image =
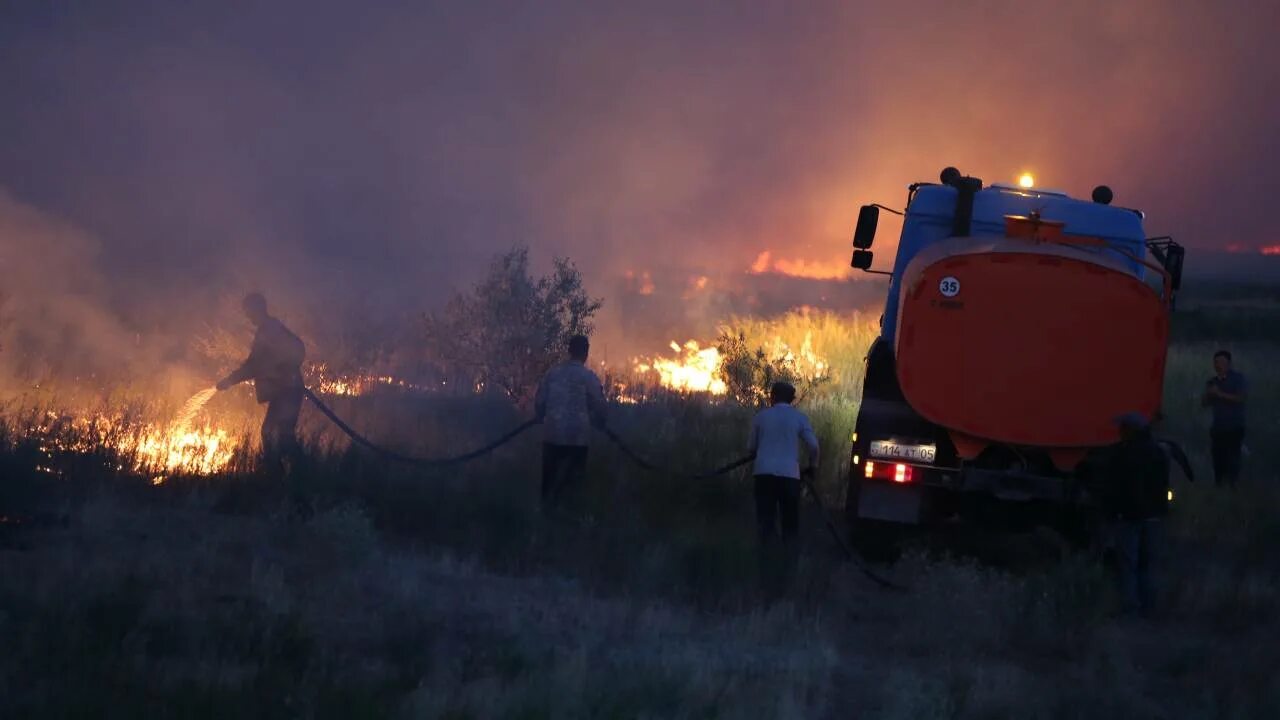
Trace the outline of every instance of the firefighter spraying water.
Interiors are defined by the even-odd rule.
[[[253,293],[244,298],[242,305],[245,315],[257,328],[249,356],[240,367],[218,382],[217,391],[224,391],[240,383],[253,380],[258,403],[267,405],[261,432],[263,460],[268,473],[279,474],[285,471],[285,461],[296,462],[300,450],[295,434],[305,391],[301,370],[302,363],[305,358],[305,347],[301,339],[276,318],[269,314],[266,300],[261,294]]]

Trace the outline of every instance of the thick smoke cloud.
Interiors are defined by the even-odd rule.
[[[361,3],[316,0],[266,3],[5,3],[0,19],[0,184],[19,202],[73,223],[98,239],[103,313],[160,304],[191,324],[203,319],[201,304],[258,287],[297,313],[339,307],[347,317],[406,316],[435,305],[480,272],[490,254],[525,241],[543,263],[556,254],[572,256],[588,273],[589,287],[611,300],[626,269],[671,278],[744,273],[760,251],[818,262],[843,263],[857,205],[872,200],[898,205],[908,181],[933,179],[947,163],[996,182],[1032,169],[1044,184],[1082,194],[1103,181],[1115,188],[1118,203],[1147,210],[1152,233],[1171,233],[1195,248],[1276,244],[1266,216],[1280,173],[1265,151],[1280,120],[1280,56],[1270,37],[1280,15],[1273,4],[1132,2],[814,3]],[[42,266],[56,273],[68,251],[52,246]],[[11,296],[22,268],[6,264],[2,280]],[[67,280],[66,292],[83,295],[93,284]],[[892,227],[883,228],[884,252],[892,250]]]
[[[6,194],[0,194],[0,265],[4,270],[4,284],[0,291],[0,376],[10,385],[35,387],[50,377],[67,373],[94,375],[106,368],[134,360],[129,334],[113,315],[103,310],[101,300],[108,292],[93,266],[98,249],[94,240],[78,229],[43,214],[12,199]]]

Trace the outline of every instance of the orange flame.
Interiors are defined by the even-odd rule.
[[[719,376],[721,357],[717,347],[702,348],[697,341],[689,340],[683,346],[673,340],[669,346],[676,355],[672,358],[657,357],[636,361],[635,368],[640,374],[657,373],[662,386],[681,392],[705,392],[714,395],[727,394],[727,385]]]
[[[849,269],[841,263],[830,263],[811,261],[800,259],[773,259],[771,251],[764,251],[759,254],[751,266],[750,273],[755,274],[761,274],[770,272],[792,277],[821,280],[835,280],[847,278]]]
[[[186,402],[174,421],[166,424],[160,423],[129,424],[123,417],[100,414],[78,417],[65,421],[55,413],[47,413],[40,427],[31,428],[33,434],[45,436],[39,444],[46,456],[54,451],[89,453],[103,447],[112,448],[131,460],[131,470],[151,474],[153,484],[162,484],[171,474],[210,475],[229,469],[241,445],[239,437],[226,429],[211,425],[195,426],[191,422],[217,390],[211,388],[200,392]],[[69,439],[52,431],[60,424],[74,431]],[[51,467],[40,467],[41,472],[56,473]]]
[[[376,375],[371,373],[338,375],[332,374],[327,365],[323,363],[318,363],[311,366],[308,371],[309,385],[321,395],[356,397],[364,395],[378,387],[394,387],[406,390],[422,391],[423,387],[390,375]]]

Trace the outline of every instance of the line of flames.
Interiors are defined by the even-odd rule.
[[[355,397],[361,396],[381,387],[387,387],[413,391],[422,391],[426,388],[394,376],[368,373],[358,374],[333,374],[325,364],[320,363],[310,367],[308,373],[311,387],[318,393],[324,395]]]
[[[38,426],[29,428],[30,436],[38,439],[39,448],[49,459],[56,453],[91,453],[106,448],[111,448],[119,459],[118,470],[127,469],[149,475],[155,484],[160,484],[173,475],[212,475],[229,469],[244,442],[239,435],[211,424],[193,425],[194,418],[216,391],[211,388],[198,393],[188,400],[173,421],[168,424],[131,422],[123,416],[100,413],[69,418],[52,412],[46,413]],[[51,474],[58,473],[51,465],[41,464],[36,469]]]
[[[37,439],[38,446],[48,459],[59,453],[89,454],[109,447],[120,460],[117,470],[130,470],[148,475],[154,484],[160,484],[175,475],[209,476],[227,471],[248,442],[243,432],[232,431],[211,422],[196,423],[195,418],[218,390],[211,388],[196,393],[181,408],[171,422],[142,422],[117,414],[99,412],[72,416],[47,412],[36,426],[28,428],[29,436]],[[390,387],[405,390],[423,390],[420,386],[389,375],[361,374],[332,375],[323,364],[309,368],[313,386],[320,394],[355,397],[364,395],[378,387]],[[37,464],[37,470],[51,474],[58,472],[50,462]]]
[[[28,428],[29,436],[36,439],[47,459],[59,453],[89,454],[109,447],[119,459],[118,470],[130,470],[148,475],[156,485],[175,475],[213,475],[227,471],[249,442],[246,436],[210,422],[196,423],[195,419],[217,391],[211,387],[192,396],[170,422],[138,422],[120,414],[96,413],[70,417],[49,411],[35,427]],[[676,392],[726,394],[729,388],[721,376],[722,357],[718,349],[691,339],[682,344],[673,341],[670,346],[674,356],[636,359],[633,369],[640,375],[656,374],[660,386]],[[419,391],[421,387],[390,375],[330,375],[324,365],[312,368],[312,385],[322,394],[358,397],[380,386]],[[798,363],[807,375],[821,376],[828,366],[812,349],[811,337],[807,334],[798,352],[793,352],[780,338],[774,337],[767,348],[772,357]],[[52,474],[59,472],[49,463],[41,463],[36,469]],[[619,402],[639,402],[623,389]]]

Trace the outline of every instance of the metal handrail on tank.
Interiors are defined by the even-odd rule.
[[[1167,269],[1161,265],[1150,261],[1098,237],[1075,235],[1068,235],[1063,232],[1066,223],[1042,219],[1034,213],[1030,216],[1006,215],[1006,235],[1012,239],[1024,239],[1036,242],[1057,244],[1069,247],[1074,246],[1092,247],[1109,250],[1126,257],[1136,263],[1159,273],[1162,279],[1162,290],[1161,299],[1168,308],[1172,303],[1173,278]],[[1042,229],[1048,231],[1041,234]]]

